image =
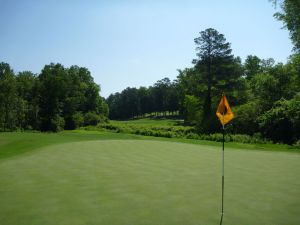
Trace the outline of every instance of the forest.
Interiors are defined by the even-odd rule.
[[[254,55],[248,55],[243,63],[241,58],[232,54],[231,44],[226,40],[225,35],[212,28],[201,31],[194,41],[196,48],[196,59],[192,59],[193,67],[178,70],[177,78],[172,81],[168,78],[164,78],[149,87],[127,88],[121,92],[112,94],[106,99],[100,96],[100,86],[94,82],[92,75],[87,68],[76,66],[66,68],[61,64],[47,64],[38,75],[28,71],[15,73],[8,63],[0,62],[0,131],[22,130],[55,131],[66,129],[75,129],[82,126],[95,125],[108,122],[108,118],[114,120],[126,120],[151,116],[175,116],[184,120],[184,123],[195,127],[198,133],[213,133],[220,132],[220,126],[216,117],[215,112],[222,93],[226,94],[235,115],[235,119],[227,129],[229,133],[261,136],[277,143],[293,144],[300,141],[300,2],[285,0],[282,5],[282,11],[273,15],[283,23],[288,30],[294,47],[293,52],[286,63],[276,63],[272,58],[262,59]]]

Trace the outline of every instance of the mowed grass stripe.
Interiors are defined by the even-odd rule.
[[[138,224],[188,224],[217,224],[219,220],[220,202],[220,196],[221,148],[170,142],[127,140],[111,141],[98,141],[80,142],[49,146],[28,154],[2,160],[0,164],[0,224],[6,225],[15,224],[53,224],[57,225],[62,224]],[[300,194],[299,190],[300,182],[300,155],[291,153],[248,151],[240,151],[227,149],[225,159],[226,163],[225,168],[225,211],[224,224],[295,224],[299,224]]]

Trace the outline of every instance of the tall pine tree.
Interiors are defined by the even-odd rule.
[[[214,119],[214,113],[212,113],[213,97],[219,98],[222,92],[230,93],[236,87],[240,84],[240,78],[242,74],[241,67],[241,63],[239,58],[234,58],[229,42],[227,42],[223,34],[221,34],[215,29],[210,28],[200,32],[200,36],[194,39],[196,45],[197,45],[196,49],[198,58],[192,61],[195,65],[195,69],[199,77],[199,86],[198,90],[203,113],[201,126],[203,130],[208,132],[213,131],[214,127],[213,121]]]

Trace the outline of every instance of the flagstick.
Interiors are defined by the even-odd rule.
[[[222,125],[223,131],[223,135],[222,158],[222,197],[221,216],[220,225],[222,225],[224,212],[224,151],[225,133],[225,124],[226,124],[234,118],[234,115],[230,108],[229,104],[226,97],[224,93],[223,92],[221,100],[218,106],[216,114],[220,121]]]
[[[225,133],[224,124],[223,127],[223,140],[222,155],[222,200],[221,215],[220,225],[222,225],[224,210],[224,141],[225,143],[224,137]]]

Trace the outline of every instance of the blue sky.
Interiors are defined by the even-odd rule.
[[[178,75],[177,70],[192,66],[191,62],[195,55],[195,49],[194,38],[199,37],[199,32],[211,27],[217,29],[230,42],[235,56],[239,56],[244,60],[247,55],[256,55],[262,58],[273,57],[276,62],[286,62],[288,57],[292,52],[292,46],[287,30],[281,29],[283,24],[272,17],[276,10],[268,0],[181,0],[139,0],[124,1],[118,0],[105,1],[97,0],[25,0],[0,0],[1,11],[0,16],[0,60],[9,63],[15,72],[28,70],[38,74],[46,63],[60,63],[67,67],[76,65],[88,68],[97,83],[101,85],[101,95],[106,97],[111,93],[123,90],[127,87],[148,86],[167,76],[172,80]]]

